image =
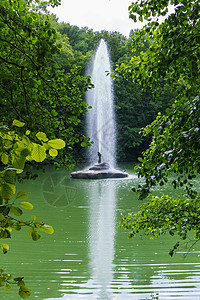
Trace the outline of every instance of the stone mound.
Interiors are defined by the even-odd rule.
[[[97,179],[116,178],[123,178],[128,177],[128,173],[125,172],[119,169],[110,169],[110,167],[108,163],[104,162],[102,163],[100,163],[96,164],[88,169],[89,170],[85,170],[74,172],[71,173],[71,177],[75,179]]]

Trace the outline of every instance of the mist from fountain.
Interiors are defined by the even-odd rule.
[[[111,72],[111,65],[109,51],[105,41],[101,39],[92,62],[89,67],[87,75],[91,75],[91,80],[94,85],[94,88],[88,91],[86,97],[87,103],[93,108],[88,111],[87,116],[87,134],[91,139],[95,143],[89,149],[89,160],[90,164],[94,164],[97,160],[97,153],[100,152],[102,161],[109,163],[112,168],[115,167],[115,154],[116,140],[115,127],[114,104],[113,89],[112,78],[106,74],[106,71]]]
[[[94,143],[88,150],[90,168],[79,171],[72,172],[70,177],[77,179],[96,179],[119,178],[129,177],[127,172],[115,168],[116,139],[114,107],[113,86],[111,77],[106,75],[106,71],[111,72],[111,66],[108,47],[103,39],[102,39],[99,44],[91,64],[89,65],[87,75],[91,75],[91,80],[94,85],[94,88],[88,91],[86,97],[87,102],[92,108],[88,110],[87,117],[87,134]]]

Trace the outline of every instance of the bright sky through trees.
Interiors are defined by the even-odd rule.
[[[134,1],[130,0],[92,0],[75,0],[71,1],[67,0],[62,0],[60,7],[49,9],[52,13],[56,14],[59,19],[59,21],[63,21],[72,25],[76,25],[80,27],[84,27],[86,26],[96,31],[104,30],[111,31],[117,31],[127,36],[128,36],[131,29],[140,28],[142,27],[142,24],[135,24],[129,17],[128,6]]]

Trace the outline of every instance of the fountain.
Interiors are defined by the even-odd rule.
[[[94,143],[88,150],[89,160],[91,166],[88,170],[84,170],[71,173],[72,178],[87,179],[117,178],[128,177],[127,173],[121,170],[115,168],[115,151],[116,145],[115,122],[113,98],[113,92],[112,79],[106,75],[106,71],[111,72],[111,68],[109,54],[107,46],[104,40],[101,39],[91,66],[88,72],[94,85],[94,89],[92,89],[87,92],[86,99],[87,103],[92,107],[87,114],[87,131],[88,135]],[[98,163],[95,163],[97,159],[98,157]]]

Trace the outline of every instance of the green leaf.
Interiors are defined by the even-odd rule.
[[[10,214],[13,214],[17,216],[21,216],[23,214],[22,210],[18,207],[15,207],[11,206],[10,209]]]
[[[4,176],[4,180],[8,183],[13,184],[15,184],[16,180],[16,172],[13,170],[14,171],[10,170],[7,169]]]
[[[50,149],[49,152],[50,156],[55,157],[58,155],[58,151],[55,149]]]
[[[20,205],[22,208],[30,210],[33,209],[33,205],[31,203],[27,202],[21,202]]]
[[[20,155],[24,157],[26,157],[31,154],[30,153],[29,149],[25,148],[21,149],[20,150]]]
[[[59,139],[55,139],[53,140],[49,140],[48,143],[52,148],[57,149],[61,149],[65,147],[65,142],[63,140]]]
[[[34,241],[36,241],[40,239],[40,236],[38,231],[35,227],[32,231],[31,236]]]
[[[7,154],[5,153],[3,153],[1,157],[1,160],[3,164],[7,165],[9,161],[9,158]]]
[[[33,149],[31,155],[32,159],[36,161],[37,162],[41,162],[45,160],[46,156],[46,151],[45,147],[38,144],[33,143]]]
[[[23,122],[19,121],[15,119],[12,124],[14,126],[18,127],[22,127],[26,124]]]
[[[3,183],[5,184],[2,184],[2,197],[7,200],[10,200],[13,196],[15,193],[15,189],[16,189],[15,185],[7,183]]]
[[[32,239],[33,228],[30,228],[27,232],[28,236]]]
[[[6,284],[6,288],[5,286],[6,291],[10,291],[11,287],[7,282]]]
[[[24,157],[19,157],[15,156],[13,160],[13,166],[15,169],[19,169],[21,171],[17,171],[17,173],[21,172],[22,169],[23,171],[25,164],[26,158]]]
[[[9,249],[9,245],[7,244],[0,244],[0,246],[2,249],[4,254],[6,254],[7,253]]]
[[[38,227],[39,225],[39,227],[44,225],[44,222],[40,221],[36,221],[35,220],[34,225]]]
[[[46,232],[44,233],[53,234],[54,232],[54,231],[53,227],[45,224],[46,225],[44,225],[38,229],[41,229],[39,230]]]
[[[4,286],[4,281],[0,276],[0,287]]]
[[[87,142],[82,142],[81,145],[83,147],[87,146]]]
[[[17,231],[20,231],[21,230],[21,226],[17,225],[13,228]]]
[[[31,294],[31,292],[25,285],[21,285],[23,286],[20,286],[19,293],[20,297],[24,298],[22,299],[27,299]]]
[[[38,132],[36,135],[36,137],[40,140],[45,142],[49,140],[48,139],[45,133],[41,132]]]
[[[22,200],[26,200],[28,198],[28,194],[25,192],[21,191],[16,194],[16,199]]]
[[[0,214],[0,221],[3,221],[5,218],[3,214],[1,212]]]

